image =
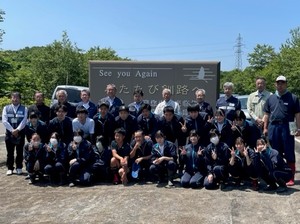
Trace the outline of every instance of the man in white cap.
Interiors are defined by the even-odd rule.
[[[287,89],[287,80],[285,76],[281,75],[277,77],[275,84],[276,88],[276,92],[268,98],[265,104],[264,109],[265,114],[264,121],[264,134],[268,136],[271,146],[275,149],[282,155],[283,155],[292,171],[295,175],[296,166],[295,168],[295,144],[294,135],[299,137],[300,133],[300,107],[299,100],[296,95],[290,93]],[[291,133],[290,124],[294,122],[296,117],[296,125],[297,129],[293,131],[293,136]],[[286,185],[290,186],[294,185],[294,176],[293,174],[293,178]]]

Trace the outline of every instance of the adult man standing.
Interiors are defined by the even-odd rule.
[[[256,87],[257,91],[254,92],[249,95],[247,103],[247,109],[249,112],[249,114],[252,119],[257,126],[258,126],[261,131],[263,130],[263,118],[264,114],[263,109],[267,99],[268,99],[271,94],[271,93],[266,90],[266,82],[265,78],[259,77],[257,78],[256,79]]]
[[[200,89],[196,90],[195,94],[197,102],[199,105],[200,112],[206,112],[211,119],[214,115],[213,114],[213,109],[209,103],[205,101],[206,91],[203,89]]]
[[[58,90],[56,93],[56,97],[58,102],[52,105],[50,109],[50,119],[52,119],[56,117],[56,112],[57,105],[65,105],[67,109],[67,114],[65,115],[73,119],[74,118],[76,117],[76,107],[69,103],[67,99],[68,95],[66,91],[64,90]]]
[[[295,169],[296,171],[295,162],[296,161],[295,154],[295,142],[294,135],[299,137],[300,133],[300,107],[299,100],[296,95],[290,93],[287,89],[287,80],[285,76],[281,75],[277,77],[275,84],[276,88],[276,92],[268,98],[265,104],[264,109],[265,114],[264,117],[264,134],[268,136],[271,146],[278,151],[282,154],[295,175]],[[295,121],[296,117],[296,122],[297,130],[291,136],[290,123]],[[286,185],[290,186],[294,185],[294,174],[292,178]]]
[[[97,108],[95,104],[94,103],[90,101],[90,91],[87,89],[85,89],[81,91],[81,95],[80,96],[82,101],[78,103],[77,108],[77,109],[83,107],[88,111],[88,117],[92,119],[97,112]]]
[[[240,110],[241,110],[241,104],[239,100],[240,99],[238,99],[231,94],[233,94],[234,84],[231,82],[225,82],[223,86],[224,93],[225,95],[221,97],[217,100],[216,107],[218,109],[224,109],[226,118],[233,122],[234,113],[235,111]]]
[[[34,96],[35,104],[32,105],[28,107],[28,115],[29,115],[33,112],[38,112],[39,116],[39,120],[40,120],[48,124],[50,119],[50,107],[44,104],[44,96],[42,92],[37,91]]]
[[[164,114],[164,108],[168,106],[169,106],[173,107],[175,115],[181,116],[181,112],[179,104],[171,99],[171,90],[166,88],[162,90],[162,96],[164,100],[156,106],[154,113],[160,117],[162,117]]]
[[[23,148],[25,141],[25,137],[24,128],[26,124],[28,109],[20,103],[21,99],[21,94],[18,92],[13,92],[11,95],[11,104],[4,107],[2,114],[2,122],[6,129],[6,134],[5,141],[7,152],[7,159],[6,164],[8,169],[6,173],[8,175],[12,175],[14,168],[14,151],[16,147],[16,171],[18,175],[22,175],[23,159]]]
[[[100,100],[102,102],[109,102],[110,107],[109,108],[109,112],[116,117],[120,114],[119,113],[118,109],[122,104],[123,106],[123,102],[120,98],[116,97],[117,89],[115,85],[116,84],[108,84],[106,88],[106,94],[108,95]]]

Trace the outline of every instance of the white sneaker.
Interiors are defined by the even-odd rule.
[[[7,170],[6,175],[9,176],[13,174],[13,170]]]
[[[17,168],[19,169],[16,169],[17,175],[22,175],[22,173],[23,173],[21,168]]]

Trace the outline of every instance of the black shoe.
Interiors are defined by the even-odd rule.
[[[288,190],[287,186],[283,187],[285,186],[279,186],[276,191],[278,193],[282,193],[287,191]]]
[[[269,185],[263,189],[265,190],[263,191],[273,191],[277,189],[277,186],[275,185]]]

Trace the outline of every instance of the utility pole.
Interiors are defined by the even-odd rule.
[[[235,50],[236,58],[236,69],[241,70],[242,70],[242,55],[243,51],[242,50],[242,46],[244,46],[244,44],[242,42],[242,38],[240,34],[239,35],[236,41],[236,45],[233,47],[237,50]]]

